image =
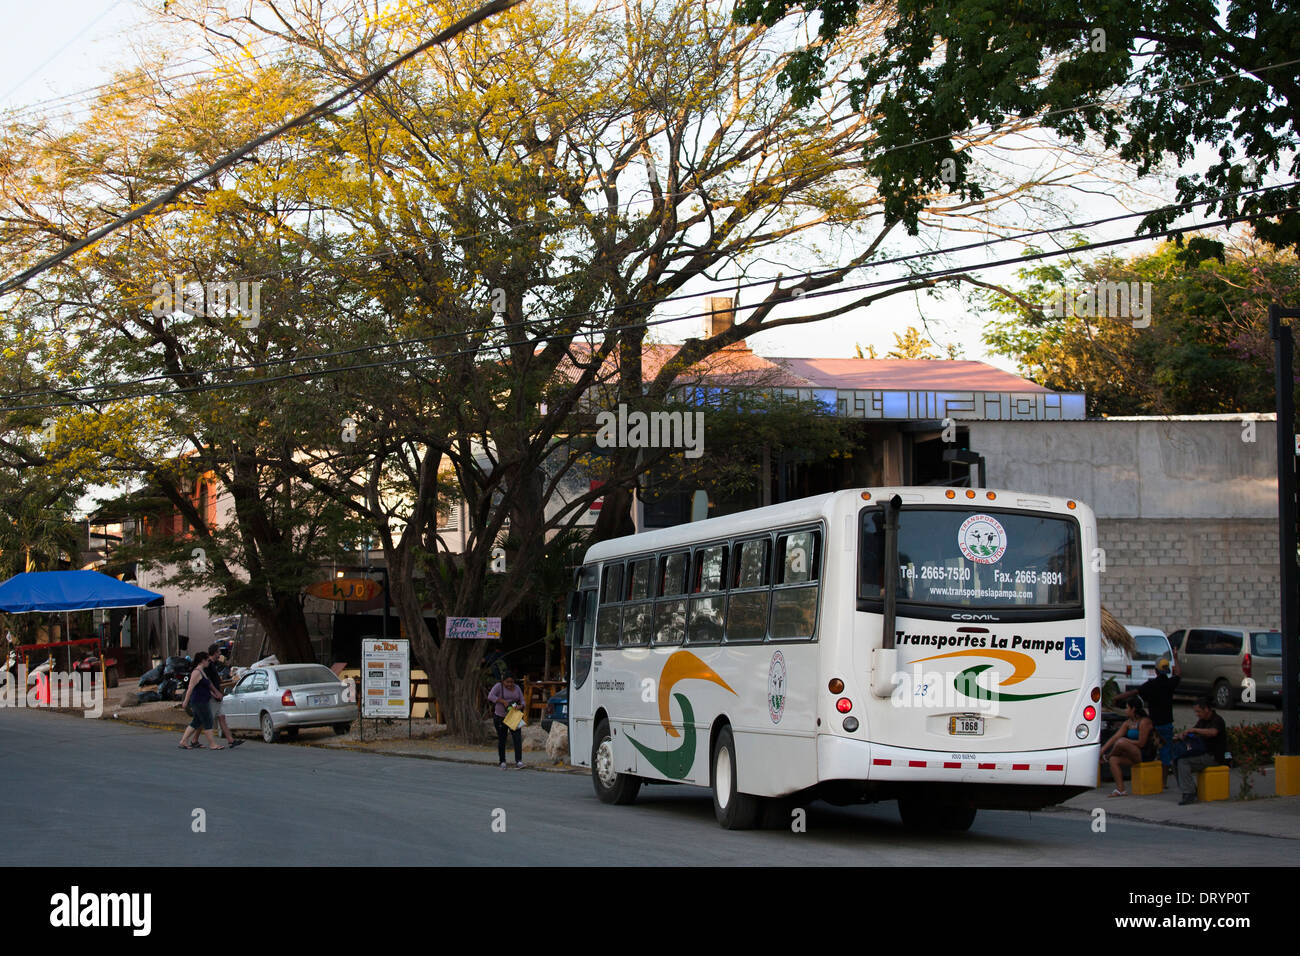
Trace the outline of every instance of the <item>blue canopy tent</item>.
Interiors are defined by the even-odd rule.
[[[165,601],[162,595],[119,580],[99,572],[86,570],[20,573],[0,585],[0,610],[9,613],[60,612],[162,605]]]
[[[20,573],[0,585],[0,611],[16,614],[23,613],[50,612],[64,614],[64,633],[68,632],[68,616],[71,612],[98,609],[112,609],[162,606],[164,600],[162,595],[95,571],[83,570]],[[64,646],[79,642],[56,642],[56,646]],[[92,639],[97,647],[99,639]],[[114,676],[111,686],[117,684]]]

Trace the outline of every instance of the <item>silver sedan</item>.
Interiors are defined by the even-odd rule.
[[[319,664],[288,664],[258,667],[243,675],[222,701],[222,711],[231,730],[260,731],[263,740],[273,744],[284,731],[295,737],[299,728],[331,726],[338,735],[346,734],[358,716],[357,704],[344,701],[344,690],[348,686],[329,669]]]

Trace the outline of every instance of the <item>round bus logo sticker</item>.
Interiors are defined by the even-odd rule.
[[[1005,530],[995,518],[984,514],[969,516],[960,526],[957,537],[960,550],[967,559],[982,564],[994,564],[1002,558],[1007,548],[1007,538]]]
[[[769,714],[773,723],[779,723],[783,715],[786,698],[786,666],[781,651],[776,651],[773,655],[769,669],[767,699],[769,710]]]

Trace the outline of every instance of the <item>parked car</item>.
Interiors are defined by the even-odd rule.
[[[1254,680],[1256,702],[1270,702],[1280,708],[1282,704],[1281,635],[1279,631],[1248,627],[1215,625],[1179,630],[1170,635],[1170,641],[1178,650],[1181,673],[1180,693],[1195,693],[1210,696],[1217,710],[1237,706],[1241,701],[1245,677]]]
[[[567,688],[550,697],[547,703],[540,724],[542,730],[549,733],[553,722],[557,721],[568,727],[568,692]]]
[[[1136,653],[1132,658],[1121,648],[1104,647],[1102,667],[1102,680],[1115,679],[1121,693],[1138,687],[1155,676],[1157,663],[1160,659],[1171,657],[1171,644],[1165,634],[1156,628],[1124,625],[1136,642]]]
[[[267,743],[274,743],[283,731],[294,737],[300,728],[330,726],[339,735],[346,734],[358,716],[357,704],[344,701],[345,684],[330,669],[318,664],[290,664],[256,667],[245,673],[223,699],[222,709],[231,730],[259,731]]]

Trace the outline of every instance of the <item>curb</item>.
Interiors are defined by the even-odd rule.
[[[1300,836],[1273,833],[1264,833],[1196,822],[1180,822],[1161,820],[1114,811],[1106,809],[1106,818],[1178,829],[1185,829],[1273,839],[1300,840]],[[1058,805],[1047,808],[1040,812],[1076,814],[1091,818],[1091,811],[1078,808]],[[1269,800],[1276,798],[1266,797],[1258,799]]]
[[[493,766],[492,762],[460,758],[444,755],[400,752],[355,745],[301,740],[283,742],[283,746],[294,746],[336,751],[345,751],[382,756],[419,759],[489,767]],[[189,723],[179,723],[172,725],[118,716],[114,717],[102,718],[120,723],[157,730],[178,731],[183,730]],[[585,774],[586,770],[568,765],[536,765],[526,764],[523,769],[554,773]]]

